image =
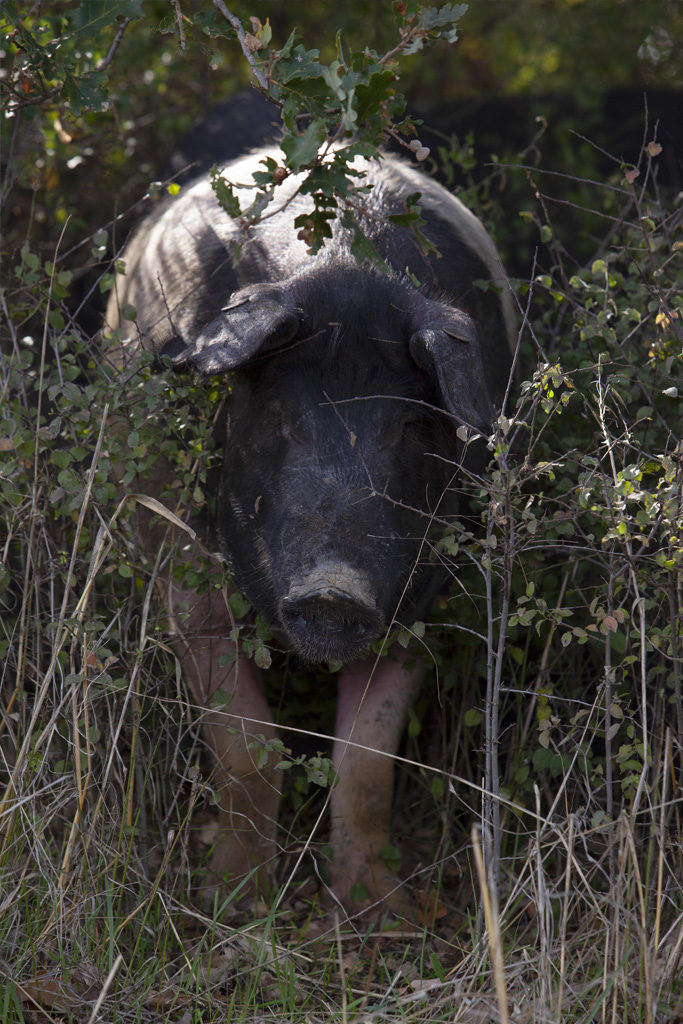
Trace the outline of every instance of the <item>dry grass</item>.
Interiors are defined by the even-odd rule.
[[[529,292],[529,334],[539,353],[515,414],[502,421],[482,502],[488,527],[470,538],[455,523],[438,556],[453,560],[454,588],[423,640],[438,681],[423,699],[408,738],[396,822],[414,837],[403,867],[423,909],[419,928],[368,933],[362,922],[321,917],[319,901],[325,837],[315,834],[300,871],[277,902],[258,908],[252,921],[200,911],[197,891],[211,826],[212,779],[196,712],[187,698],[155,595],[154,579],[167,548],[148,564],[135,546],[133,477],[144,475],[161,446],[179,465],[168,508],[185,506],[201,481],[202,452],[185,453],[185,409],[196,400],[191,384],[141,374],[122,383],[102,361],[94,383],[90,348],[70,325],[51,320],[54,277],[22,255],[14,307],[3,300],[8,332],[0,366],[0,790],[0,1020],[9,1024],[246,1021],[564,1024],[679,1024],[683,1019],[683,910],[681,610],[683,605],[680,419],[668,393],[681,359],[676,307],[682,289],[672,237],[681,216],[664,212],[651,232],[646,196],[633,190],[620,224],[625,240],[573,283],[561,264],[550,284],[536,279]],[[287,879],[317,817],[298,779],[291,785],[282,822],[280,879]],[[286,665],[271,673],[271,685],[294,717],[316,704],[318,691],[291,690]],[[530,304],[544,288],[548,297],[535,316]],[[31,348],[20,340],[30,330],[39,342]]]
[[[678,739],[667,722],[650,717],[646,741],[654,756],[631,807],[597,821],[594,806],[571,806],[569,796],[586,785],[577,755],[553,791],[534,786],[535,807],[523,807],[499,793],[503,847],[496,893],[476,834],[448,859],[464,873],[426,902],[424,927],[404,934],[367,935],[361,923],[343,921],[326,933],[316,934],[315,888],[309,880],[285,895],[275,918],[266,909],[247,925],[206,916],[197,909],[194,875],[199,820],[195,813],[210,788],[210,774],[201,767],[196,721],[155,620],[152,583],[105,625],[100,636],[122,653],[103,661],[88,641],[85,612],[107,559],[99,554],[114,537],[110,522],[103,534],[112,538],[95,548],[80,591],[66,587],[63,572],[47,577],[49,542],[35,530],[30,562],[51,602],[42,607],[58,626],[46,642],[45,620],[27,612],[23,632],[11,637],[24,665],[23,692],[3,685],[2,903],[0,913],[3,1021],[226,1020],[525,1022],[667,1022],[680,1021],[683,924]],[[461,780],[439,772],[447,786],[464,790]],[[47,666],[39,673],[38,652]]]

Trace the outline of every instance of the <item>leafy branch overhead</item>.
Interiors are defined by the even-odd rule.
[[[315,253],[332,234],[331,223],[338,217],[353,236],[355,257],[380,259],[358,224],[367,187],[354,159],[376,157],[380,146],[390,141],[403,146],[420,162],[430,154],[418,137],[416,123],[405,115],[405,98],[398,89],[400,60],[440,41],[451,43],[457,39],[457,23],[467,9],[466,3],[429,7],[416,0],[395,0],[392,9],[396,43],[382,53],[367,47],[347,51],[338,32],[333,61],[322,63],[319,49],[307,49],[297,40],[295,29],[281,46],[276,47],[270,23],[251,17],[248,29],[222,0],[213,0],[213,7],[197,12],[181,0],[171,0],[171,14],[155,26],[163,34],[177,34],[180,52],[185,49],[187,32],[210,40],[211,52],[237,40],[250,67],[255,86],[280,110],[283,126],[281,163],[270,159],[254,177],[248,200],[236,185],[212,175],[219,202],[246,229],[264,216],[281,183],[292,175],[301,175],[296,192],[311,198],[311,209],[295,218],[299,235]],[[54,126],[61,139],[70,136],[62,124],[111,110],[110,73],[124,40],[148,30],[149,15],[141,0],[83,0],[78,5],[57,4],[49,11],[23,11],[17,0],[5,0],[0,21],[8,46],[6,72],[0,83],[3,104],[9,118],[27,120],[59,110]],[[419,208],[412,198],[399,218],[421,244]]]
[[[9,63],[2,80],[2,99],[6,112],[14,115],[22,109],[26,118],[33,117],[39,108],[45,107],[59,97],[64,108],[77,116],[87,111],[103,111],[110,107],[106,72],[113,61],[126,31],[132,22],[144,15],[142,0],[90,0],[54,13],[52,19],[39,17],[38,5],[31,11],[23,11],[17,0],[5,0],[0,21],[9,49]],[[113,26],[116,30],[108,45],[104,41]]]
[[[394,3],[398,43],[382,55],[368,47],[346,53],[340,33],[336,37],[336,58],[329,64],[321,63],[319,49],[307,49],[297,41],[294,30],[281,48],[273,47],[271,25],[252,16],[249,32],[221,0],[214,0],[215,9],[195,18],[209,35],[225,34],[226,20],[235,32],[260,90],[280,109],[284,130],[280,145],[285,158],[281,164],[271,158],[263,162],[264,171],[253,175],[258,195],[244,207],[240,204],[237,187],[226,182],[215,168],[211,177],[219,200],[229,216],[239,218],[245,227],[260,220],[280,184],[293,173],[304,176],[296,191],[311,197],[312,210],[295,218],[295,226],[313,253],[332,235],[331,223],[341,212],[342,223],[354,232],[356,258],[378,257],[353,216],[355,206],[363,209],[364,174],[352,165],[356,157],[374,157],[380,145],[393,139],[415,155],[418,162],[427,158],[430,150],[419,141],[415,122],[405,115],[405,99],[396,87],[399,80],[399,59],[441,39],[453,43],[457,37],[457,23],[468,7],[464,4],[425,7],[416,1]],[[399,219],[419,236],[420,209],[411,201]]]

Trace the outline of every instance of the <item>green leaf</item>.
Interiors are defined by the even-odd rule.
[[[379,851],[379,856],[389,868],[395,871],[399,871],[401,860],[401,855],[398,848],[390,844],[388,844]]]
[[[329,66],[322,67],[321,76],[330,89],[331,93],[339,99],[343,100],[347,97],[347,92],[343,85],[341,75],[342,66],[339,61],[334,60]]]
[[[285,47],[279,51],[279,58],[276,64],[276,76],[278,84],[285,85],[292,85],[295,80],[305,81],[306,79],[319,78],[322,73],[322,68],[318,60],[319,56],[319,49],[306,50],[300,43],[292,49],[285,58],[284,55],[287,51],[289,42],[295,37],[293,32]]]
[[[479,726],[483,718],[481,710],[477,708],[470,708],[465,712],[464,721],[465,726],[470,727],[475,727]]]
[[[210,174],[212,188],[220,205],[231,218],[239,218],[242,212],[239,201],[233,190],[232,185],[225,179],[221,175],[215,164],[211,169]]]
[[[296,172],[314,160],[327,134],[326,124],[320,120],[314,120],[302,134],[285,136],[281,144],[282,149],[286,156],[288,166]]]
[[[366,888],[360,883],[355,883],[350,890],[350,897],[353,902],[362,903],[367,899],[368,895]]]
[[[467,4],[446,4],[439,8],[435,7],[418,9],[417,25],[422,28],[434,38],[439,38],[451,43],[457,39],[458,33],[455,23],[467,9]],[[423,48],[425,40],[423,35],[417,34],[413,40],[402,52],[407,55],[414,54]]]
[[[241,593],[234,591],[229,598],[229,604],[232,611],[236,618],[240,619],[247,615],[251,608],[251,605]]]
[[[269,649],[262,643],[256,646],[254,653],[254,660],[257,666],[263,670],[270,668],[272,661],[272,657]]]
[[[388,269],[386,263],[370,239],[368,239],[357,225],[354,225],[354,235],[351,245],[351,251],[357,263],[360,263],[367,259],[379,268],[385,271]]]
[[[370,115],[378,112],[381,104],[390,98],[393,87],[394,76],[392,72],[384,68],[371,74],[368,80],[357,85],[355,90],[356,104],[356,110],[359,121],[365,121]]]
[[[412,708],[409,712],[409,718],[407,728],[409,738],[416,738],[421,732],[421,724],[420,720]]]
[[[441,776],[435,775],[432,779],[430,786],[431,794],[435,802],[439,802],[443,799],[445,788],[444,780]]]

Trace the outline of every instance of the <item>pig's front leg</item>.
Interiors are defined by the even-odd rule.
[[[380,659],[367,658],[344,667],[340,672],[333,758],[339,778],[331,797],[331,836],[333,856],[331,879],[333,893],[350,912],[373,904],[372,916],[378,918],[387,910],[410,916],[411,902],[397,874],[389,868],[379,854],[390,842],[390,825],[394,772],[393,756],[397,751],[409,708],[416,695],[426,668],[412,657],[404,656],[395,660],[388,656]],[[367,898],[360,904],[351,897],[355,885]]]
[[[236,643],[230,639],[231,621],[224,594],[198,594],[175,587],[171,588],[170,601],[175,634],[174,647],[181,663],[183,674],[199,707],[203,709],[202,725],[205,738],[216,762],[215,783],[219,799],[218,833],[210,867],[209,886],[228,892],[251,873],[251,878],[241,890],[239,898],[253,898],[268,889],[266,865],[273,860],[282,775],[273,765],[273,755],[263,766],[259,759],[262,749],[261,736],[268,740],[275,738],[276,730],[262,690],[260,675],[252,661],[238,655]]]

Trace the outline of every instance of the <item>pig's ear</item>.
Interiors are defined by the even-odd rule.
[[[410,338],[409,349],[412,357],[419,367],[427,373],[438,388],[444,407],[461,423],[471,427],[486,436],[490,433],[495,415],[486,380],[481,343],[475,324],[468,315],[458,310],[450,309],[432,322],[418,329]]]
[[[299,327],[299,313],[284,302],[282,290],[266,284],[236,293],[215,319],[211,322],[188,344],[175,337],[162,348],[160,355],[168,355],[175,366],[180,367],[189,364],[203,374],[209,375],[228,371],[237,368],[265,351],[285,344],[295,336]]]

